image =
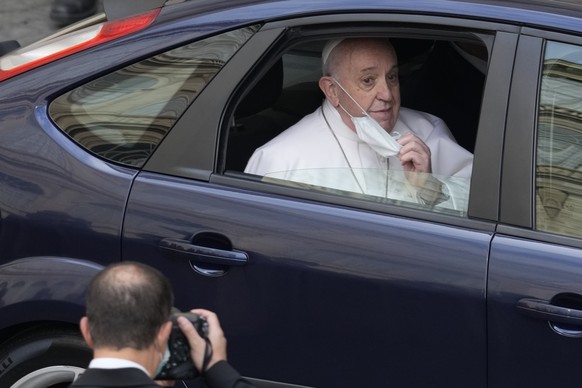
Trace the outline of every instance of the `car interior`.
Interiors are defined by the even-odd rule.
[[[397,37],[391,39],[398,55],[402,106],[430,113],[441,118],[446,122],[458,143],[472,153],[474,149],[489,52],[486,45],[478,38],[453,40],[404,38]],[[321,74],[321,50],[325,42],[319,41],[296,45],[284,53],[280,58],[242,99],[236,109],[228,137],[228,148],[226,153],[225,170],[244,172],[247,161],[255,150],[320,106],[324,97],[318,86],[318,81]]]

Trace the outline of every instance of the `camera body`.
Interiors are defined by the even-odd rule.
[[[208,324],[205,318],[189,312],[186,313],[177,311],[171,315],[172,327],[168,342],[168,346],[170,354],[170,358],[159,373],[155,377],[156,380],[185,380],[194,379],[200,375],[192,360],[190,352],[190,346],[188,340],[178,325],[177,320],[178,316],[184,316],[189,320],[202,338],[206,338],[208,334]]]

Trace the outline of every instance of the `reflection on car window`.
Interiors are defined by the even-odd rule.
[[[546,49],[541,86],[541,93],[538,122],[536,181],[536,229],[572,236],[582,237],[582,219],[580,215],[582,211],[582,47],[554,42],[549,42]]]
[[[144,60],[99,78],[68,92],[54,100],[49,107],[50,116],[63,131],[84,148],[108,160],[127,165],[141,167],[168,131],[206,85],[213,78],[229,59],[252,35],[256,30],[255,26],[226,33],[180,47]]]
[[[432,200],[423,200],[421,192],[410,184],[410,179],[403,170],[334,168],[326,169],[306,169],[285,171],[266,174],[262,181],[273,183],[279,183],[287,181],[296,183],[295,187],[300,187],[364,199],[389,203],[396,203],[436,211],[440,210],[458,215],[465,215],[468,205],[470,178],[439,176],[435,174],[418,174],[421,179],[434,182],[434,185],[426,184],[426,197]],[[312,184],[317,181],[317,185]]]

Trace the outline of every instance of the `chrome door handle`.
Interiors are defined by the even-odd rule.
[[[556,323],[561,323],[579,326],[582,326],[582,310],[579,310],[565,307],[555,306],[546,301],[528,298],[524,298],[518,301],[517,306],[518,311],[528,316],[545,320]]]
[[[249,258],[246,252],[235,250],[225,250],[196,245],[187,240],[167,238],[160,241],[160,248],[165,252],[175,257],[182,258],[193,261],[197,263],[201,263],[224,266],[243,266],[247,264]]]

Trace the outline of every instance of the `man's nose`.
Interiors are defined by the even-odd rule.
[[[377,98],[380,100],[389,102],[392,101],[393,97],[393,92],[389,84],[386,80],[384,80],[379,83],[377,93]]]

